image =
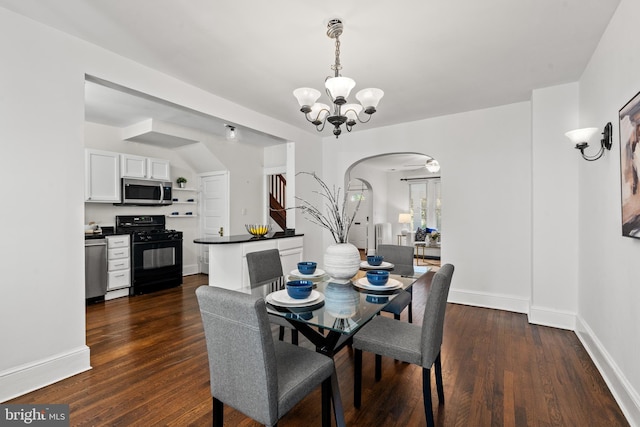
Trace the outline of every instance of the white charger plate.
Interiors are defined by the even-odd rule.
[[[286,289],[278,291],[268,294],[266,299],[268,303],[281,306],[295,307],[313,305],[320,302],[320,298],[324,295],[317,291],[312,290],[310,296],[304,299],[297,299],[291,298],[288,294]]]
[[[323,276],[325,273],[325,271],[321,269],[317,268],[316,269],[313,274],[308,275],[300,273],[298,269],[296,269],[292,270],[289,274],[293,276],[304,278],[313,278]]]
[[[379,269],[390,269],[394,268],[394,264],[387,262],[383,261],[380,266],[374,266],[370,265],[367,261],[362,261],[359,268],[372,270]]]
[[[402,283],[395,279],[389,278],[387,283],[384,285],[373,285],[369,283],[366,277],[358,279],[355,283],[355,285],[360,288],[368,290],[378,290],[382,291],[393,290],[398,289],[402,287]]]

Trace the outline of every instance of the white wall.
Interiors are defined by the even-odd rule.
[[[442,191],[442,231],[446,236],[446,244],[442,249],[442,261],[456,264],[456,274],[452,284],[451,301],[505,309],[527,313],[531,281],[531,104],[527,102],[515,104],[342,135],[337,143],[334,138],[324,138],[324,175],[331,183],[342,184],[345,172],[351,164],[363,158],[391,152],[421,152],[436,157],[441,165]]]
[[[577,312],[577,301],[578,283],[577,276],[578,254],[578,185],[577,174],[579,162],[584,162],[571,142],[564,136],[565,132],[579,127],[577,110],[578,100],[578,83],[573,83],[534,91],[532,98],[532,152],[533,184],[532,190],[533,204],[532,226],[533,232],[531,306],[529,312],[529,320],[534,323],[549,325],[574,330]]]
[[[618,112],[640,89],[640,58],[633,44],[637,37],[637,18],[640,14],[640,3],[636,0],[622,0],[583,75],[579,82],[580,94],[579,122],[581,127],[594,126],[602,128],[608,122],[613,123],[613,148],[596,162],[579,161],[579,204],[578,333],[608,381],[613,392],[632,425],[640,425],[640,366],[638,359],[640,352],[640,313],[638,306],[640,299],[640,271],[637,266],[640,255],[640,240],[621,237],[620,144],[618,130]],[[589,153],[597,149],[597,138],[593,138]]]
[[[232,103],[163,74],[0,8],[0,29],[13,36],[0,39],[3,65],[0,70],[0,112],[6,119],[0,127],[3,154],[0,158],[0,172],[6,185],[4,198],[11,201],[11,208],[0,209],[0,219],[5,226],[0,259],[3,282],[0,292],[0,325],[12,325],[0,329],[0,402],[89,368],[89,351],[85,344],[84,273],[84,78],[88,74],[245,126],[289,140],[309,149],[313,164],[319,168],[320,146],[318,137]],[[254,184],[241,176],[233,177],[242,187]]]

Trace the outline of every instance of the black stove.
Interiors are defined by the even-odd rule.
[[[159,230],[149,230],[135,231],[131,234],[133,242],[151,242],[167,240],[182,240],[183,236],[181,231],[172,230],[164,229]]]
[[[130,234],[132,242],[132,283],[131,294],[141,294],[171,287],[178,286],[182,283],[182,247],[183,233],[179,231],[166,229],[166,219],[164,215],[150,215],[148,216],[116,216],[116,224],[115,229],[117,234]]]

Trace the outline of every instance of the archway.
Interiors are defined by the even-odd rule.
[[[416,183],[428,180],[440,180],[440,170],[434,172],[426,169],[426,162],[435,160],[433,156],[427,154],[414,152],[391,152],[363,158],[350,165],[345,172],[344,181],[344,188],[348,188],[355,182],[361,183],[366,182],[368,191],[369,203],[361,206],[362,213],[358,217],[367,219],[366,232],[367,238],[367,252],[372,254],[379,243],[400,244],[413,245],[412,235],[408,237],[400,237],[400,232],[402,225],[397,222],[400,213],[415,212],[415,219],[412,225],[414,231],[416,226],[424,225],[425,212],[418,210],[415,206],[427,205],[427,201],[411,201],[409,182]],[[429,206],[434,203],[429,201]]]

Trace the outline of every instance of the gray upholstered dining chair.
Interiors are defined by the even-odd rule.
[[[433,275],[425,308],[422,326],[401,322],[382,316],[377,316],[353,336],[353,347],[355,351],[354,386],[354,407],[359,408],[361,404],[362,360],[362,352],[367,351],[375,354],[376,382],[381,378],[381,356],[389,357],[402,361],[422,366],[424,408],[428,427],[434,426],[434,422],[431,398],[431,367],[435,366],[436,387],[440,404],[444,404],[444,398],[441,361],[441,348],[446,305],[454,268],[452,264],[445,264]]]
[[[344,418],[334,362],[331,358],[316,352],[284,342],[273,340],[264,300],[239,292],[205,285],[196,289],[205,334],[209,364],[211,393],[213,402],[213,426],[223,426],[223,404],[229,405],[249,417],[267,426],[272,426],[301,400],[321,385],[322,389],[322,425],[331,425],[330,415],[331,401],[333,399],[337,425],[344,425]]]
[[[247,261],[250,284],[252,288],[260,284],[283,276],[283,272],[280,255],[278,249],[269,249],[266,250],[248,253],[246,256]],[[269,316],[271,323],[279,325],[279,338],[282,342],[284,338],[285,328],[291,329],[291,338],[293,344],[298,344],[298,331],[286,320],[282,318],[274,316]]]
[[[377,254],[383,256],[385,262],[389,262],[395,264],[392,273],[409,276],[414,274],[413,262],[414,260],[414,250],[413,246],[388,245],[379,245],[377,249]],[[400,320],[401,312],[408,307],[408,322],[412,324],[412,286],[410,288],[399,293],[382,311],[392,313],[396,320]]]

